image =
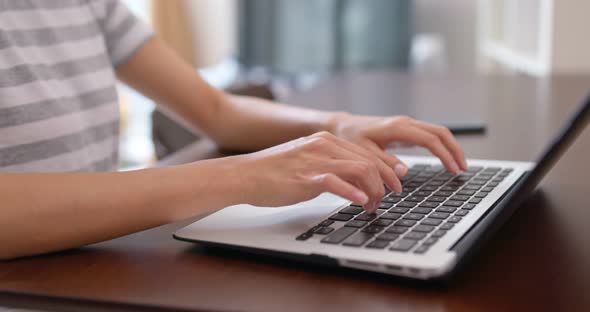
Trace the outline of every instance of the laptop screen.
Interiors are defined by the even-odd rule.
[[[536,162],[536,166],[527,176],[522,185],[523,190],[520,194],[525,196],[534,190],[545,175],[575,140],[585,128],[590,118],[590,95],[588,95],[579,106],[571,117],[560,130],[543,152]]]

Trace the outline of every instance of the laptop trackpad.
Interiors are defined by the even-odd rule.
[[[298,232],[311,226],[325,218],[335,209],[345,204],[347,201],[330,193],[325,193],[311,200],[301,203],[295,205],[269,208],[265,207],[257,207],[249,205],[239,205],[228,207],[205,218],[191,225],[192,233],[199,232],[206,236],[223,233],[226,234],[245,231],[259,231],[269,233],[285,233],[291,230]]]

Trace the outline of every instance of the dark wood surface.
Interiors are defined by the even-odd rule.
[[[76,250],[0,263],[0,303],[9,306],[56,309],[61,311],[100,310],[240,310],[285,311],[329,310],[350,311],[590,311],[590,211],[589,190],[590,130],[587,129],[544,180],[540,188],[515,214],[493,239],[481,249],[456,278],[446,285],[423,285],[372,274],[320,267],[233,252],[205,250],[199,246],[173,240],[171,233],[194,220],[168,225]],[[421,116],[445,117],[463,106],[467,118],[486,120],[488,127],[487,134],[461,137],[460,141],[470,157],[527,160],[533,159],[590,88],[590,77],[564,76],[541,80],[521,77],[480,77],[416,76],[386,73],[345,74],[309,92],[292,97],[289,102],[312,107],[351,110],[364,113],[397,112]],[[215,155],[210,144],[199,145],[204,155]]]

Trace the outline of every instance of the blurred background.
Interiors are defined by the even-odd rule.
[[[280,100],[313,87],[339,72],[380,70],[413,72],[419,74],[500,74],[545,77],[557,74],[577,74],[590,72],[590,42],[581,39],[590,2],[546,0],[449,0],[443,1],[427,0],[137,0],[125,0],[127,6],[147,23],[212,85],[239,94],[247,94]],[[199,136],[183,128],[176,119],[156,110],[154,103],[124,86],[120,86],[122,118],[122,136],[120,152],[120,168],[133,169],[151,165],[158,159],[177,151]]]

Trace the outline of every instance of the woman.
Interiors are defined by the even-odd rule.
[[[408,169],[396,157],[385,153],[384,148],[391,143],[400,142],[424,146],[439,158],[448,170],[455,173],[466,168],[463,152],[448,129],[404,117],[376,117],[351,115],[343,112],[326,112],[290,107],[258,99],[228,95],[211,87],[145,27],[117,0],[36,0],[22,1],[0,0],[0,196],[2,203],[0,214],[0,259],[9,259],[81,246],[242,203],[263,206],[282,206],[310,199],[324,192],[330,192],[364,205],[366,211],[373,212],[384,193],[384,184],[395,191],[401,191],[400,179]],[[115,173],[118,125],[116,79],[123,81],[199,128],[224,149],[258,152],[176,166]]]

